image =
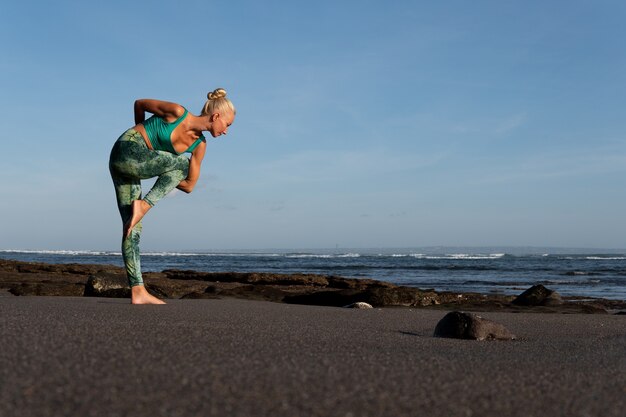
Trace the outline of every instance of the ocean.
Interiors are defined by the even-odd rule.
[[[242,272],[309,273],[357,278],[370,278],[407,286],[444,291],[515,295],[536,284],[541,284],[566,296],[574,296],[626,300],[626,252],[565,249],[513,248],[453,248],[439,247],[411,249],[357,249],[229,251],[144,252],[141,259],[143,271],[160,271],[164,269],[178,269],[210,272],[227,271]],[[0,250],[0,258],[33,262],[123,265],[121,254],[113,251],[21,250]]]

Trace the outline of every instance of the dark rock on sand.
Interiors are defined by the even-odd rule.
[[[120,275],[108,273],[98,273],[89,277],[85,286],[84,296],[105,297],[111,297],[126,298],[130,297],[130,289],[126,277]]]
[[[522,293],[512,302],[514,305],[525,306],[554,306],[563,304],[563,301],[560,295],[556,291],[550,290],[540,284],[532,287]]]
[[[243,285],[219,289],[215,287],[208,287],[204,292],[208,294],[215,294],[219,296],[258,300],[275,301],[279,302],[282,301],[287,293],[284,291],[274,286],[264,285],[255,285],[250,284],[246,285]]]
[[[12,294],[18,296],[82,296],[84,291],[84,284],[78,283],[56,283],[50,286],[51,282],[31,283],[25,282],[14,286],[7,290]]]
[[[485,319],[475,314],[455,311],[449,313],[440,320],[435,329],[434,334],[435,337],[481,340],[510,340],[515,339],[515,336],[501,324]]]
[[[410,307],[435,305],[440,304],[440,298],[438,294],[432,291],[423,291],[416,288],[397,286],[399,287],[379,288],[371,288],[365,291],[362,300],[374,306],[405,306]]]

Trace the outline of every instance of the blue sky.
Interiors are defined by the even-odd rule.
[[[457,246],[549,246],[626,248],[626,25],[626,3],[619,1],[391,1],[187,1],[179,4],[157,1],[29,1],[6,3],[0,16],[0,113],[4,114],[0,159],[0,249],[118,249],[121,227],[107,165],[110,148],[119,135],[133,124],[133,100],[148,97],[178,102],[197,115],[209,90],[225,87],[239,112],[227,136],[210,142],[199,185],[191,195],[175,193],[159,203],[145,218],[142,247],[147,250]]]

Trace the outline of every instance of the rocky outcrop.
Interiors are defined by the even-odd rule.
[[[169,279],[182,280],[198,280],[210,282],[234,282],[251,284],[270,285],[305,285],[319,287],[324,287],[330,285],[327,277],[321,275],[305,274],[283,274],[261,273],[216,272],[212,273],[187,270],[164,270],[163,272]]]
[[[512,304],[514,296],[440,292],[396,285],[370,279],[354,279],[331,275],[220,272],[214,273],[180,270],[166,270],[162,272],[148,272],[143,274],[147,290],[158,297],[174,299],[189,298],[218,298],[229,297],[290,303],[341,307],[364,301],[374,307],[398,306],[419,308],[425,307],[449,310],[498,311],[528,311],[607,314],[607,310],[626,310],[626,302],[615,300],[582,300],[564,301],[554,292],[542,298],[536,295],[534,299],[544,300],[529,304],[532,308],[522,304]],[[129,291],[124,268],[110,265],[57,264],[32,263],[0,259],[0,292],[16,295],[92,296],[129,298]]]
[[[440,320],[435,329],[434,334],[435,337],[479,340],[512,340],[516,337],[501,324],[485,319],[475,314],[455,311],[449,313]]]
[[[562,297],[556,291],[550,290],[540,284],[531,287],[518,296],[512,303],[519,306],[554,306],[563,304]]]

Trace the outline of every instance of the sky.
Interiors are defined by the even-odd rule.
[[[226,136],[209,141],[199,183],[192,193],[173,192],[145,216],[142,250],[201,250],[285,248],[367,248],[439,246],[545,246],[626,249],[626,4],[622,1],[459,1],[220,1],[25,1],[3,3],[0,19],[0,113],[5,121],[0,132],[0,249],[67,250],[118,250],[122,227],[108,170],[108,156],[114,141],[133,124],[133,101],[141,97],[177,102],[198,115],[210,90],[223,86],[237,108],[237,118]]]

